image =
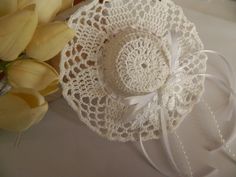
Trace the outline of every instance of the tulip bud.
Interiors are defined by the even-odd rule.
[[[30,89],[23,88],[19,88],[17,89],[13,89],[9,92],[6,94],[2,96],[0,96],[0,129],[4,129],[10,131],[19,132],[27,130],[28,128],[37,123],[44,117],[48,109],[48,105],[43,96],[40,95],[37,91]]]
[[[20,59],[16,61],[15,61],[8,66],[7,71],[7,75],[9,84],[14,88],[30,88],[38,91],[44,96],[48,95],[57,91],[58,89],[58,74],[55,69],[48,64],[46,63],[30,59]]]
[[[4,60],[5,61],[11,61],[16,59],[19,55],[26,47],[30,41],[35,31],[37,24],[37,14],[35,11],[35,5],[30,5],[12,14],[4,16],[5,17],[0,18],[0,27],[1,25],[0,32],[0,59]]]
[[[27,47],[26,50],[27,55],[33,58],[35,58],[39,60],[44,61],[48,60],[57,55],[63,48],[66,44],[68,42],[72,39],[75,34],[75,31],[71,29],[63,22],[55,22],[44,25],[38,27],[33,38]]]
[[[6,15],[10,13],[12,13],[17,10],[17,0],[1,0],[0,3],[0,17]]]

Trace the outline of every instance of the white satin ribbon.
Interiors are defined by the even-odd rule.
[[[231,67],[226,58],[219,53],[215,51],[211,50],[201,50],[200,53],[209,53],[217,55],[226,65],[227,68],[230,75],[227,75],[228,83],[224,80],[213,75],[204,73],[196,74],[192,76],[194,76],[198,75],[206,78],[213,81],[220,87],[225,91],[230,94],[228,108],[229,106],[230,113],[229,117],[231,116],[235,106],[236,93],[235,92],[236,85],[236,81],[234,73]],[[161,139],[163,143],[165,151],[171,164],[176,171],[176,172],[182,176],[185,176],[180,170],[177,165],[173,156],[171,148],[169,141],[168,134],[166,126],[166,117],[164,113],[164,108],[162,107],[160,108],[161,112],[160,119],[161,125],[162,135]],[[157,92],[153,92],[146,95],[140,96],[129,97],[125,99],[124,98],[124,103],[128,104],[133,106],[131,112],[130,110],[128,114],[133,118],[139,110],[145,107],[153,98],[155,95],[159,100]],[[171,33],[172,39],[171,54],[172,52],[171,64],[172,76],[171,78],[175,77],[178,73],[174,73],[173,71],[176,65],[176,64],[178,57],[178,44],[177,37],[175,33]],[[140,134],[140,145],[144,154],[146,158],[153,167],[160,173],[165,176],[168,176],[164,173],[163,173],[151,159],[146,150],[142,142],[142,138]],[[217,173],[218,169],[213,169],[213,174]],[[221,145],[224,146],[225,144]],[[180,78],[179,81],[181,80]]]
[[[160,174],[164,177],[168,177],[168,175],[163,172],[152,160],[149,156],[146,150],[146,148],[145,148],[143,143],[141,139],[141,134],[139,140],[140,138],[140,144],[142,151],[144,155],[148,161],[153,167],[153,168],[159,172],[159,174]]]
[[[233,79],[228,78],[230,86],[228,86],[228,83],[224,82],[226,81],[222,79],[210,74],[206,74],[205,73],[201,74],[195,74],[192,76],[203,76],[208,79],[215,82],[215,83],[230,95],[229,99],[231,104],[233,102],[235,104],[236,95],[235,92],[235,88],[233,88],[235,85]],[[168,139],[168,134],[167,136],[165,120],[163,113],[163,109],[161,109],[162,115],[161,113],[160,122],[161,120],[162,138],[164,143],[165,149],[167,153],[169,159],[172,165],[179,174],[181,174],[181,173],[178,168],[173,157]],[[145,156],[152,165],[153,166],[159,171],[155,164],[148,155],[146,151],[145,152]],[[206,176],[211,176],[219,172],[218,171],[217,169],[212,169],[212,173],[210,173]],[[218,52],[212,51],[206,50],[208,51],[199,51],[202,52],[206,52],[216,54],[219,56],[221,56],[222,55],[218,55]],[[230,142],[228,141],[230,140],[224,142],[220,148],[221,148]],[[230,71],[232,71],[231,67],[227,63],[227,69]],[[235,139],[235,135],[233,135],[232,137],[231,135],[230,141],[232,141],[232,139]],[[140,140],[142,148],[143,150],[144,148],[144,147],[141,140]],[[232,72],[232,78],[234,78],[234,74]],[[234,110],[234,107],[230,107],[230,109]],[[228,105],[231,106],[233,105],[230,104]],[[211,151],[214,152],[215,150]]]
[[[164,149],[166,152],[167,156],[169,159],[169,161],[174,169],[175,169],[178,174],[181,174],[181,172],[176,163],[173,155],[169,141],[169,139],[167,129],[166,118],[169,116],[166,116],[167,114],[166,110],[163,106],[160,111],[160,119],[162,134],[161,139]]]
[[[228,73],[228,75],[226,77],[228,81],[228,83],[224,80],[215,76],[209,75],[210,74],[205,74],[206,78],[207,78],[213,81],[221,88],[227,93],[229,94],[229,99],[228,104],[225,111],[223,112],[227,113],[227,117],[223,119],[226,121],[228,121],[232,120],[233,112],[235,111],[236,103],[236,79],[235,74],[232,69],[232,68],[227,60],[224,56],[219,53],[215,51],[209,50],[204,50],[200,52],[213,54],[217,56],[221,61],[223,61],[227,69],[224,73]],[[212,152],[215,152],[221,149],[226,145],[224,144],[230,144],[236,137],[235,131],[234,129],[228,139],[224,142],[222,142],[222,145],[216,149],[212,150]]]
[[[228,117],[224,120],[230,121],[232,117],[233,111],[235,110],[236,106],[236,100],[235,102],[236,96],[236,79],[235,74],[231,66],[227,60],[223,55],[218,52],[211,50],[203,50],[199,52],[201,52],[205,53],[212,54],[216,55],[221,61],[223,61],[227,69],[224,73],[228,73],[226,76],[228,83],[225,82],[225,80],[218,78],[214,76],[212,76],[216,78],[212,79],[217,83],[217,82],[221,82],[222,83],[217,85],[219,86],[225,90],[229,95],[229,100],[228,105],[225,112],[227,111],[228,115]]]
[[[175,170],[180,176],[184,176],[181,172],[177,165],[173,156],[169,141],[167,129],[166,120],[166,114],[164,106],[160,107],[160,123],[162,132],[162,136],[161,138],[162,144],[167,155],[168,159],[172,166]],[[144,155],[150,164],[164,177],[168,177],[168,175],[159,168],[158,167],[152,160],[151,158],[147,152],[144,146],[141,135],[140,133],[139,142]]]
[[[131,108],[127,111],[125,113],[126,117],[127,115],[129,116],[128,120],[133,119],[138,111],[146,106],[151,100],[155,100],[159,99],[158,102],[161,103],[160,112],[160,122],[162,133],[162,138],[161,136],[162,144],[167,155],[169,161],[172,166],[176,172],[182,176],[184,176],[181,172],[181,171],[178,167],[173,156],[170,144],[167,130],[166,119],[167,117],[165,113],[165,107],[163,106],[161,98],[158,97],[158,93],[157,92],[153,92],[142,96],[136,96],[130,97],[123,99],[125,104],[131,106]],[[167,82],[171,82],[176,77],[179,73],[179,71],[178,70],[175,74],[175,68],[177,65],[177,63],[179,56],[180,51],[177,38],[177,34],[175,32],[171,32],[168,36],[170,44],[171,50],[171,62],[170,64],[171,76]],[[144,154],[146,158],[153,167],[160,173],[165,176],[167,176],[167,175],[163,173],[151,159],[146,151],[142,142],[142,138],[140,134],[140,145]]]
[[[177,62],[179,61],[177,60],[180,56],[180,48],[178,42],[178,36],[176,32],[174,31],[170,31],[172,32],[168,33],[168,39],[170,46],[171,57],[170,64],[170,70],[172,75],[176,70],[176,68],[178,64]]]

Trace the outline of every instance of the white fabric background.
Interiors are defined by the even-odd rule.
[[[146,161],[134,143],[127,143],[111,142],[102,138],[90,130],[83,124],[79,120],[63,99],[59,99],[51,104],[49,112],[42,122],[23,134],[22,141],[18,149],[13,148],[13,143],[15,139],[15,135],[0,131],[0,177],[161,177]],[[206,48],[216,50],[222,53],[231,61],[233,68],[236,68],[236,23],[229,22],[189,10],[185,10],[186,15],[195,23]],[[199,109],[195,109],[190,119],[187,119],[181,126],[178,131],[179,134],[191,159],[196,159],[192,162],[194,172],[196,177],[201,177],[206,169],[202,162],[206,156],[204,156],[204,148],[216,147],[218,141],[213,141],[214,136],[208,132],[215,131],[211,128],[206,131],[211,123],[207,117],[207,113]],[[220,172],[217,177],[236,177],[236,165],[233,161],[229,161],[222,153],[216,153],[214,160],[214,165],[219,168]],[[158,141],[152,141],[146,143],[148,151],[152,154],[154,160],[164,169],[171,171]],[[216,106],[223,102],[223,97],[219,93],[214,91],[214,87],[207,86],[210,91],[209,96],[214,103],[220,103],[215,105]],[[233,149],[236,154],[236,141]]]

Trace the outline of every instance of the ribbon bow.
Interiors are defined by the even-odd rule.
[[[213,75],[204,73],[196,74],[192,76],[203,76],[209,80],[213,81],[227,93],[229,94],[229,101],[227,106],[225,110],[228,114],[227,121],[231,120],[234,110],[236,102],[235,103],[236,95],[236,81],[234,73],[230,65],[225,57],[219,53],[215,51],[211,50],[202,50],[198,53],[214,54],[218,56],[224,63],[226,65],[228,74],[227,75],[228,83],[224,80]],[[158,100],[159,103],[163,102],[157,92],[152,92],[145,95],[140,96],[136,96],[130,97],[123,99],[123,103],[130,106],[129,110],[125,114],[130,119],[134,119],[138,111],[146,106],[153,100]],[[160,119],[162,134],[161,140],[169,160],[172,166],[180,176],[185,176],[178,167],[173,156],[169,141],[168,134],[166,126],[166,117],[168,117],[165,107],[161,103],[160,110]],[[177,77],[177,74],[182,70],[176,70],[176,68],[180,52],[180,49],[178,44],[177,35],[175,32],[170,32],[168,38],[171,44],[170,48],[171,52],[171,58],[170,65],[171,73],[172,77],[166,82],[171,84],[173,78]],[[148,154],[143,144],[141,134],[140,136],[140,145],[144,154],[146,158],[153,167],[161,174],[165,176],[169,176],[164,173],[161,170],[151,159]],[[235,133],[230,135],[230,138],[226,141],[222,140],[222,145],[217,149],[210,151],[213,152],[218,151],[227,144],[231,143],[236,137]],[[210,176],[218,172],[218,170],[212,167],[212,171],[206,176]],[[218,135],[221,137],[222,139],[222,135]]]
[[[162,102],[161,98],[158,94],[158,90],[145,95],[128,97],[123,99],[123,103],[129,106],[128,110],[125,112],[124,117],[128,117],[128,120],[133,120],[137,114],[137,112],[149,104],[153,99],[153,101],[157,101],[160,105],[159,109],[160,111],[160,122],[162,133],[162,138],[161,136],[162,143],[168,158],[172,166],[176,171],[179,175],[181,172],[177,165],[173,156],[169,141],[166,122],[167,114],[166,108],[165,107]],[[179,70],[177,71],[176,69],[177,63],[180,53],[180,49],[178,43],[178,38],[177,34],[173,31],[169,33],[167,37],[170,44],[171,57],[170,64],[169,63],[170,68],[171,78],[170,76],[167,82],[171,84],[172,81],[176,79],[177,74],[179,74]],[[141,147],[144,154],[147,159],[152,166],[161,174],[165,176],[166,176],[151,159],[148,154],[142,142],[142,138],[140,134],[140,139],[139,137]],[[162,91],[160,90],[159,90],[160,93]]]

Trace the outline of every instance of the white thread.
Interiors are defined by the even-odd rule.
[[[174,133],[180,146],[182,151],[184,155],[184,157],[188,167],[190,177],[193,177],[193,173],[190,161],[188,156],[186,152],[183,144],[181,140],[180,139],[180,138],[176,132],[176,130]]]
[[[202,102],[204,103],[208,110],[210,114],[212,119],[213,119],[217,129],[218,135],[222,144],[223,144],[224,149],[232,156],[231,158],[235,160],[236,154],[232,152],[232,151],[229,144],[225,144],[226,140],[225,140],[221,131],[220,126],[218,123],[217,118],[216,120],[216,116],[213,110],[212,109],[212,108],[203,98]]]

